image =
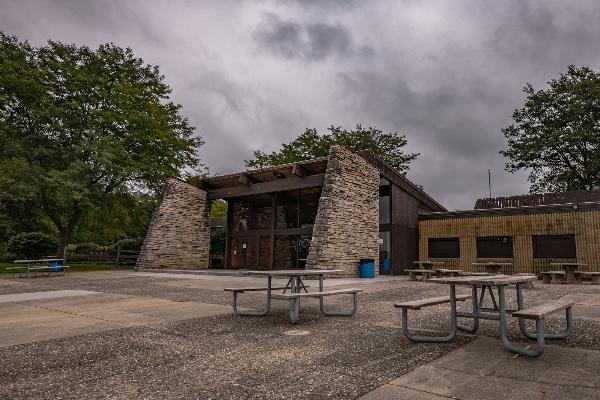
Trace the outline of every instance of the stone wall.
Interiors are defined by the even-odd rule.
[[[363,158],[342,146],[335,145],[331,148],[323,187],[316,216],[307,264],[307,268],[343,269],[347,275],[358,276],[359,259],[364,258],[372,258],[378,264],[379,212],[379,172]]]
[[[165,186],[162,198],[153,216],[137,262],[136,267],[141,268],[205,269],[209,266],[210,229],[209,224],[210,204],[207,200],[207,193],[196,187],[177,179],[173,178],[168,180]]]

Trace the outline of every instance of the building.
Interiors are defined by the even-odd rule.
[[[154,214],[136,266],[144,268],[205,269],[209,267],[210,226],[210,202],[219,198],[228,202],[225,254],[219,266],[227,269],[258,269],[323,268],[344,270],[349,275],[356,275],[360,259],[374,259],[378,265],[391,262],[392,274],[400,274],[416,260],[444,261],[446,267],[475,272],[474,262],[496,261],[510,264],[505,273],[538,272],[551,269],[552,262],[577,262],[587,264],[590,270],[600,270],[600,192],[569,192],[477,200],[474,210],[449,211],[370,151],[352,152],[341,146],[332,146],[329,156],[285,165],[204,179],[198,187],[176,179],[167,181],[162,199]]]
[[[504,273],[537,273],[553,269],[550,263],[563,262],[575,262],[587,264],[587,270],[600,271],[600,192],[578,191],[477,200],[475,210],[446,212],[422,213],[419,218],[420,252],[421,259],[444,261],[445,265],[469,271],[473,269],[472,263],[489,261],[511,263],[505,269]]]
[[[142,268],[206,269],[209,264],[210,220],[210,202],[219,198],[228,202],[227,231],[224,269],[266,269],[317,268],[342,269],[349,275],[356,275],[360,259],[369,258],[380,264],[386,259],[390,261],[393,273],[399,274],[419,258],[418,216],[420,212],[443,212],[447,210],[400,173],[396,171],[371,151],[352,152],[342,146],[332,146],[328,157],[279,166],[204,179],[198,188],[175,178],[167,182],[162,199],[153,216],[137,265]]]

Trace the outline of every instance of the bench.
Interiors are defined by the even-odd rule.
[[[436,276],[448,276],[452,277],[459,276],[459,275],[462,271],[463,270],[455,269],[435,269],[436,273]]]
[[[51,273],[55,273],[56,275],[61,276],[65,274],[66,272],[70,267],[69,266],[65,266],[59,265],[61,266],[32,266],[27,268],[28,272],[32,272],[34,273],[34,277],[36,277],[38,272],[42,273],[47,272],[47,276],[50,276]]]
[[[588,278],[591,280],[591,284],[594,285],[600,285],[600,272],[584,272],[583,271],[575,273],[578,274],[580,278],[584,278],[582,277]]]
[[[534,357],[541,355],[544,350],[545,339],[562,339],[568,336],[572,331],[572,307],[575,301],[563,300],[557,300],[512,312],[512,316],[519,319],[519,326],[521,331],[527,338],[538,341],[534,350],[520,349],[519,353]],[[563,333],[555,334],[545,334],[545,316],[565,309],[566,315],[566,328]],[[536,321],[536,334],[534,335],[528,333],[524,323],[527,319]]]
[[[263,316],[267,314],[270,310],[271,301],[272,295],[267,298],[267,304],[264,310],[260,311],[240,311],[237,306],[238,293],[257,291],[267,291],[268,287],[260,286],[262,287],[254,287],[232,288],[225,288],[224,291],[228,292],[232,292],[233,296],[233,309],[236,314],[243,316]],[[286,285],[284,286],[271,286],[271,291],[276,290],[281,290],[290,289],[290,287]],[[305,290],[311,286],[301,284],[301,287]]]
[[[426,281],[431,278],[431,276],[437,273],[433,270],[417,269],[412,269],[410,270],[404,270],[409,273],[409,280],[412,281],[417,281],[417,275],[421,275],[421,281]]]
[[[349,288],[347,289],[334,289],[325,291],[298,293],[291,293],[275,294],[271,296],[272,299],[285,300],[289,301],[290,321],[295,324],[299,321],[300,298],[317,297],[320,299],[320,310],[324,315],[331,316],[352,316],[356,312],[358,303],[358,294],[363,289]],[[325,310],[324,306],[323,297],[337,295],[342,295],[345,294],[353,294],[353,306],[351,310],[338,312],[330,311]]]
[[[549,284],[550,283],[555,284],[559,284],[563,282],[565,276],[565,272],[563,271],[546,271],[541,273],[541,274],[543,278],[543,283]]]
[[[42,273],[47,272],[48,277],[53,272],[60,276],[64,275],[66,271],[71,267],[69,266],[19,266],[15,267],[10,267],[5,269],[13,273],[13,277],[18,273],[18,277],[27,276],[31,275],[35,278],[38,273]]]
[[[246,287],[244,288],[225,288],[224,291],[231,292],[242,293],[252,291],[265,291],[269,289],[266,287]],[[282,290],[287,288],[287,286],[273,286],[272,285],[271,290]],[[305,286],[308,287],[310,286]]]
[[[429,336],[411,336],[408,330],[408,310],[420,310],[425,307],[443,304],[450,303],[450,296],[443,296],[439,297],[416,300],[399,303],[394,304],[394,308],[402,308],[402,326],[403,334],[410,340],[418,342],[447,342],[453,339],[456,333],[456,326],[453,326],[449,335],[445,337]],[[464,301],[471,298],[471,295],[455,295],[456,301]],[[453,305],[453,312],[456,312]]]

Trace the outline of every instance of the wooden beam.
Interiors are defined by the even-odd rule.
[[[205,180],[201,180],[198,184],[198,187],[203,190],[207,191],[215,188],[215,187]]]
[[[208,200],[221,199],[225,199],[237,197],[277,192],[303,188],[318,187],[322,187],[324,180],[324,174],[318,174],[316,175],[310,175],[304,178],[295,177],[257,183],[249,186],[237,186],[208,190]]]
[[[248,186],[252,185],[250,184],[260,183],[260,181],[250,175],[251,174],[245,173],[241,173],[239,176],[238,182],[243,185]]]
[[[273,193],[271,196],[272,203],[271,206],[271,218],[272,218],[270,226],[270,235],[269,239],[270,243],[269,260],[269,269],[272,270],[274,269],[275,245],[275,232],[277,220],[277,194]]]
[[[310,171],[305,167],[302,164],[294,163],[292,169],[292,174],[301,178],[303,178],[309,175],[310,175]]]
[[[274,171],[273,174],[277,179],[283,179],[287,176],[283,173],[278,171]]]
[[[231,269],[231,246],[233,230],[233,222],[234,200],[228,200],[227,216],[226,229],[226,235],[225,258],[225,262],[224,269]]]

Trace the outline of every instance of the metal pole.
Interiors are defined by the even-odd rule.
[[[490,200],[492,198],[491,185],[491,170],[488,169],[488,182],[489,192],[489,196]]]

